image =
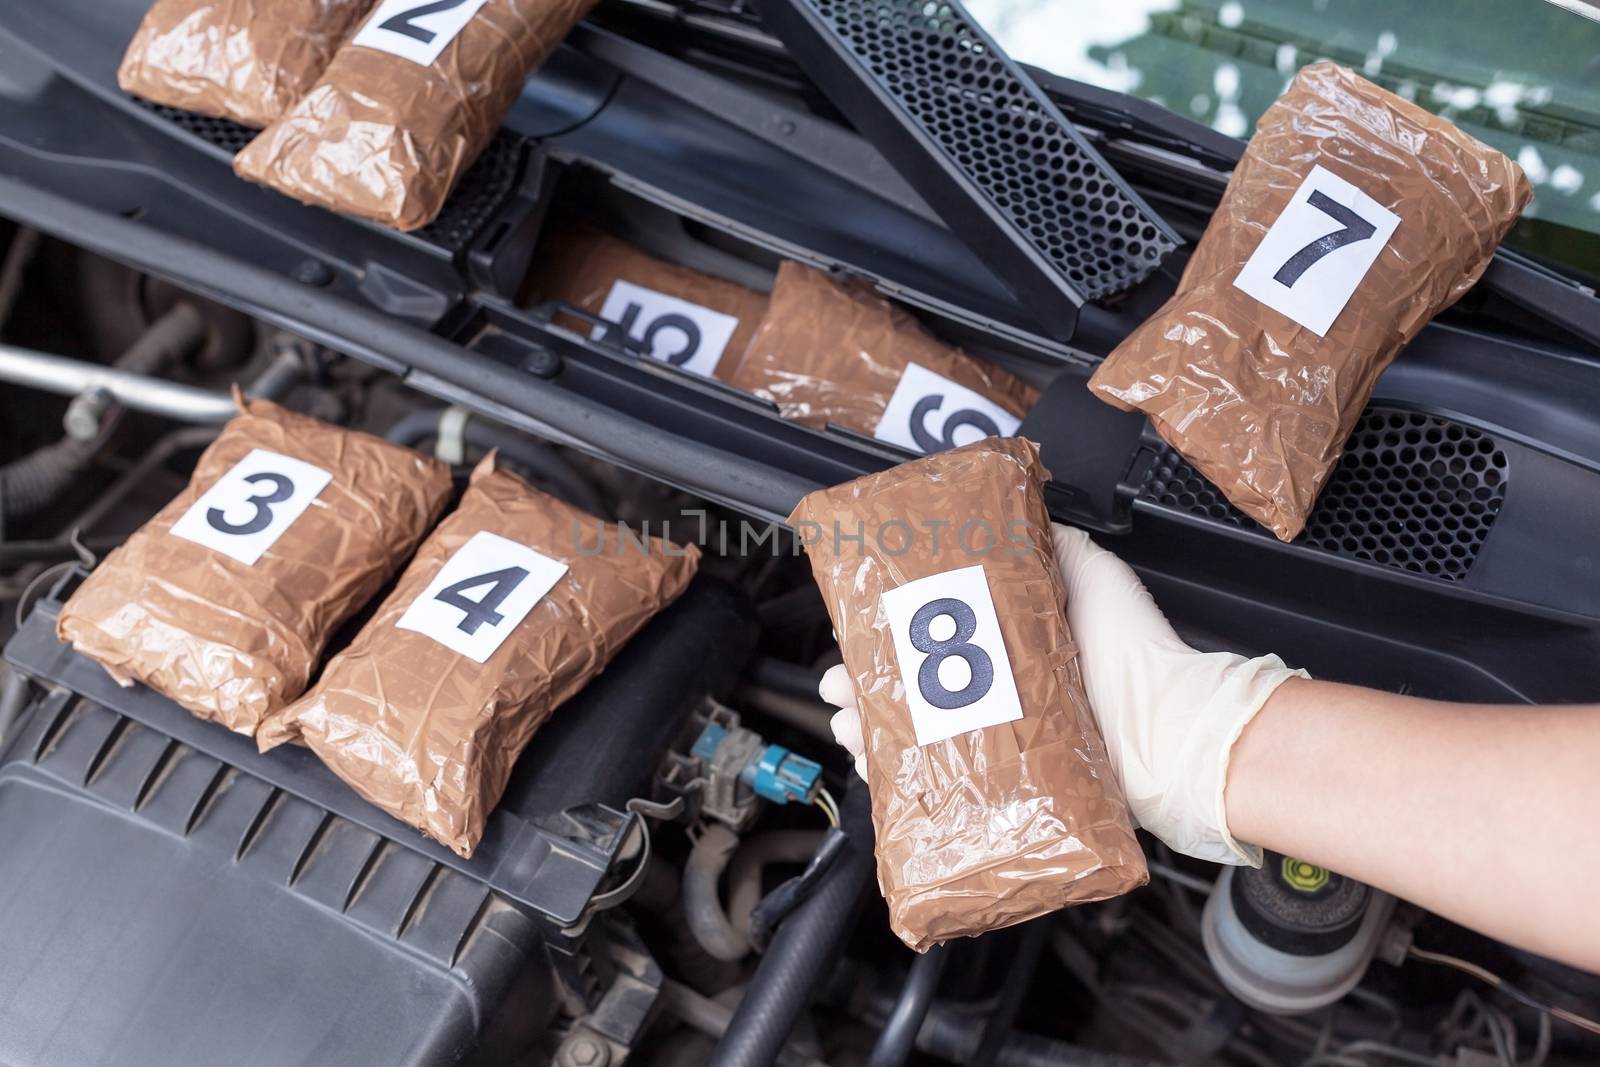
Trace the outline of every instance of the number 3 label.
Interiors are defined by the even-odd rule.
[[[1020,419],[975,391],[911,362],[907,365],[874,432],[875,437],[919,453],[931,453],[963,445],[988,436],[1010,436],[1020,427]]]
[[[421,594],[415,598],[395,625],[399,628],[419,632],[480,664],[489,658],[532,609],[567,572],[567,565],[523,545],[487,531],[478,531],[447,560]]]
[[[431,66],[446,47],[461,31],[487,0],[382,0],[349,43],[395,55],[423,66]]]
[[[331,480],[332,474],[311,464],[267,450],[255,449],[214,483],[172,526],[171,533],[253,566],[309,506]]]
[[[1328,331],[1396,229],[1401,219],[1355,186],[1319,165],[1312,168],[1235,279],[1234,286],[1322,337]]]
[[[974,730],[1020,719],[1023,713],[982,565],[974,565],[915,580],[883,594],[883,602],[919,747]]]

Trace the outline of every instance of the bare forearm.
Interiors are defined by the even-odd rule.
[[[1238,838],[1310,861],[1382,888],[1479,931],[1584,968],[1600,972],[1600,924],[1594,920],[1595,885],[1600,885],[1600,853],[1588,846],[1600,794],[1600,706],[1542,707],[1463,705],[1427,701],[1325,682],[1294,679],[1280,687],[1233,747],[1226,793],[1228,823]]]

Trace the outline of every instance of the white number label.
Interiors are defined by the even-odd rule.
[[[333,478],[329,472],[300,460],[256,448],[214,483],[172,526],[171,533],[253,566],[309,506]]]
[[[567,565],[511,540],[486,531],[478,531],[447,560],[422,593],[415,598],[395,625],[399,628],[419,632],[480,664],[489,658],[532,609],[567,572]]]
[[[620,324],[628,336],[644,344],[651,358],[676,365],[703,376],[712,375],[739,322],[735,317],[619,279],[613,285],[600,312],[599,318]],[[590,336],[599,338],[605,327],[596,327]]]
[[[461,31],[487,0],[382,0],[350,43],[392,54],[424,66],[432,65],[446,47]]]
[[[1020,427],[1021,420],[979,393],[915,364],[908,364],[874,432],[876,438],[922,453],[942,451],[989,436],[1010,436]]]
[[[1321,337],[1326,334],[1394,232],[1400,217],[1348,182],[1319,165],[1313,167],[1239,273],[1233,285]]]
[[[971,731],[1020,719],[1023,713],[982,565],[974,565],[915,580],[884,593],[882,598],[919,747]]]

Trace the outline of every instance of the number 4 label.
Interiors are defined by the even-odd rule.
[[[567,565],[524,545],[486,531],[478,531],[447,560],[425,589],[413,600],[395,626],[421,633],[480,664],[490,657],[533,608],[567,572]]]
[[[960,734],[1020,719],[1023,713],[982,564],[917,579],[882,594],[882,601],[892,636],[918,746],[925,746]]]
[[[1400,217],[1347,181],[1318,165],[1307,175],[1235,279],[1234,286],[1320,336],[1325,335],[1395,231]]]

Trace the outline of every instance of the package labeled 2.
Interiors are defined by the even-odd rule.
[[[1470,290],[1531,197],[1531,187],[1516,163],[1434,115],[1330,62],[1308,65],[1261,119],[1172,298],[1116,348],[1093,375],[1089,388],[1113,406],[1145,412],[1161,435],[1242,510],[1287,542],[1299,534],[1384,369],[1429,320]]]
[[[438,215],[452,187],[494,136],[529,74],[544,62],[596,0],[379,0],[353,37],[338,50],[315,86],[235,157],[234,172],[301,201],[373,220],[406,232],[425,226]]]
[[[805,497],[790,519],[809,556],[858,696],[876,835],[878,875],[895,933],[914,949],[1019,923],[1073,903],[1105,899],[1144,884],[1148,872],[1083,688],[1076,651],[1065,617],[1066,594],[1055,564],[1037,446],[1025,439],[990,437]]]
[[[685,590],[697,567],[697,548],[622,535],[616,527],[535,489],[508,471],[495,470],[492,453],[478,466],[459,505],[424,543],[392,592],[348,647],[331,659],[312,692],[264,725],[256,739],[263,750],[297,737],[367,800],[464,856],[471,855],[523,749],[552,712],[594,676],[641,626]]]
[[[143,682],[196,714],[250,736],[269,714],[301,694],[334,629],[373,596],[415,548],[445,506],[452,491],[448,466],[408,449],[285,410],[265,400],[248,400],[198,461],[188,488],[95,568],[63,607],[58,620],[58,636],[100,663],[121,683]]]

